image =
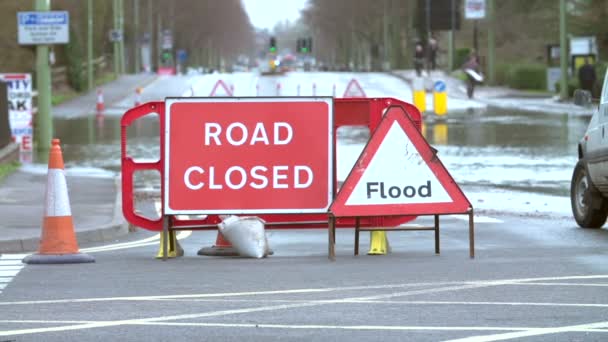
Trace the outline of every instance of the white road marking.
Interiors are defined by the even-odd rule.
[[[130,242],[120,243],[88,248],[80,249],[81,252],[86,253],[90,253],[110,251],[124,249],[140,247],[152,245],[159,244],[160,238],[160,234],[156,234],[156,235],[140,240]],[[193,233],[190,231],[180,231],[176,236],[178,240],[182,240],[190,236]]]
[[[374,304],[397,305],[445,305],[480,306],[484,305],[493,306],[535,306],[558,307],[600,308],[608,308],[608,304],[590,303],[564,303],[542,302],[476,302],[454,301],[403,301],[381,300],[352,300],[348,301],[343,301],[340,303],[355,304]],[[226,303],[294,303],[307,302],[311,300],[283,299],[210,299],[198,298],[196,299],[153,299],[160,301],[166,301],[203,302]],[[319,300],[320,303],[325,300]],[[331,301],[330,299],[325,301]]]
[[[607,287],[608,285],[608,284],[592,283],[561,283],[541,282],[530,282],[532,283],[518,284],[513,284],[516,285],[528,285],[549,286],[574,286],[593,287]]]
[[[595,323],[549,328],[536,328],[524,331],[480,336],[474,336],[465,338],[449,340],[445,342],[488,342],[512,339],[524,337],[546,335],[551,334],[571,332],[583,332],[587,329],[603,329],[608,327],[608,322],[599,322]]]
[[[3,260],[1,257],[0,260],[0,266],[7,266],[22,265],[22,263],[21,259],[7,260]]]
[[[474,222],[479,223],[505,223],[502,220],[490,217],[474,215]],[[451,217],[462,220],[467,221],[469,220],[469,216],[467,215],[448,215]]]
[[[2,254],[0,257],[0,294],[25,265],[20,261],[28,254]]]
[[[111,297],[99,297],[68,299],[24,301],[0,302],[0,306],[7,305],[22,305],[55,304],[114,301],[140,301],[170,299],[185,299],[208,298],[230,297],[239,296],[258,296],[263,295],[317,293],[328,292],[383,289],[413,287],[435,286],[458,285],[464,286],[475,285],[493,286],[504,285],[522,285],[527,282],[559,280],[594,279],[608,279],[608,275],[591,275],[589,276],[574,276],[552,277],[530,278],[521,278],[497,280],[492,280],[437,282],[412,283],[360,286],[330,287],[332,288],[311,288],[284,290],[258,291],[234,292],[193,294],[173,295],[141,296]],[[358,301],[369,300],[376,300],[381,298],[373,298],[364,297],[353,299]]]
[[[2,266],[1,268],[0,266],[0,277],[13,277],[17,275],[19,273],[20,269],[16,270],[3,270]]]
[[[0,256],[0,260],[21,260],[29,254],[1,254]]]
[[[406,291],[372,296],[354,297],[319,301],[311,300],[307,302],[228,310],[223,310],[199,313],[176,315],[153,317],[149,318],[96,322],[53,327],[0,331],[0,336],[6,336],[30,334],[49,332],[77,330],[135,324],[148,324],[152,322],[160,322],[232,315],[266,311],[271,311],[318,306],[328,304],[348,303],[354,301],[365,301],[415,295],[426,293],[435,293],[474,288],[479,288],[513,284],[514,283],[552,280],[593,279],[606,279],[608,275],[595,275],[591,276],[576,276],[506,279],[498,280],[469,282],[462,282],[458,285],[452,285],[436,288]],[[491,341],[518,337],[517,333],[523,336],[530,336],[561,332],[578,331],[589,331],[585,329],[600,329],[607,326],[607,322],[567,327],[547,328],[534,328],[523,331],[492,335],[487,335],[495,338],[486,341]],[[274,293],[283,293],[287,292],[296,293],[327,292],[344,291],[345,287],[328,288],[256,292],[244,292],[224,294],[204,294],[199,297],[256,295]],[[116,298],[92,298],[76,300],[50,301],[44,302],[72,302],[108,300],[120,300]],[[367,289],[375,288],[379,286],[359,286],[358,289]],[[400,284],[394,287],[409,287],[413,284]],[[158,297],[121,297],[121,299],[128,298],[160,298]],[[0,305],[13,305],[20,302],[6,303]],[[192,295],[179,295],[174,297],[178,298]],[[31,301],[27,303],[39,303],[42,301]],[[469,340],[477,342],[479,340]]]

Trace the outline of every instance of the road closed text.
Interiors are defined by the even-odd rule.
[[[257,165],[250,167],[246,167],[239,165],[233,165],[221,171],[215,166],[194,165],[186,169],[183,176],[183,182],[188,189],[195,190],[205,189],[214,190],[230,189],[237,190],[247,187],[254,189],[304,189],[310,187],[314,179],[313,169],[307,165]],[[289,145],[293,138],[294,130],[288,122],[275,122],[266,124],[258,121],[251,129],[242,122],[235,122],[225,125],[215,122],[205,122],[202,142],[205,147],[229,146],[253,146],[257,145],[274,146]]]

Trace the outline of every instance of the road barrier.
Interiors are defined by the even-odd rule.
[[[447,93],[446,89],[447,89],[445,82],[439,80],[434,83],[433,90],[433,100],[434,98],[433,106],[435,114],[439,116],[444,116],[447,112]]]
[[[103,111],[104,111],[105,107],[103,91],[100,87],[97,91],[96,104],[96,111],[99,113]]]
[[[142,92],[142,88],[141,87],[137,87],[135,91],[135,97],[134,106],[138,106],[142,104],[142,100],[141,96]]]
[[[94,258],[86,254],[80,253],[75,234],[64,171],[64,163],[59,139],[53,139],[49,155],[45,210],[44,214],[40,244],[38,253],[29,255],[23,259],[23,262],[29,264],[51,264],[84,263],[95,262]]]
[[[413,95],[413,100],[414,104],[422,114],[426,111],[426,92],[423,79],[419,77],[415,77],[412,83]]]
[[[411,104],[392,98],[351,98],[333,99],[329,97],[303,99],[295,97],[269,98],[250,97],[246,98],[167,98],[165,102],[150,102],[127,111],[121,119],[121,160],[123,213],[128,222],[141,228],[168,233],[180,230],[217,230],[223,214],[252,214],[264,220],[268,229],[328,228],[329,258],[335,258],[335,228],[356,228],[355,246],[358,250],[358,233],[362,230],[434,230],[438,254],[438,218],[434,227],[401,227],[419,215],[432,215],[465,213],[470,215],[470,256],[474,255],[472,240],[472,208],[442,165],[419,132],[422,123],[420,112]],[[413,174],[441,175],[413,186],[397,187],[391,185],[391,180],[415,179],[417,177],[399,177],[399,172],[388,170],[383,182],[369,181],[361,187],[350,174],[335,197],[337,187],[335,142],[338,128],[344,126],[366,126],[372,133],[382,126],[381,137],[371,139],[366,148],[378,148],[387,134],[387,124],[402,128],[416,148],[410,149],[410,154],[421,148],[421,155],[413,155],[413,160],[424,160],[429,170]],[[127,129],[135,120],[152,113],[159,115],[160,159],[154,162],[137,162],[127,154]],[[153,220],[138,215],[134,209],[134,173],[149,170],[160,172],[161,218]],[[413,196],[422,197],[423,205],[388,206],[365,202],[351,207],[345,196],[357,195],[366,185],[368,196],[381,202],[388,198],[407,200]],[[168,258],[171,246],[167,238],[162,243],[163,260]],[[249,127],[239,119],[245,116],[252,122]],[[369,160],[361,160],[354,167],[369,164]],[[216,163],[198,164],[199,158]],[[204,143],[192,145],[194,136]],[[251,165],[249,170],[232,163]],[[361,155],[375,155],[376,150]],[[215,246],[222,244],[219,235]],[[318,154],[304,153],[314,149]],[[437,205],[434,195],[442,202]],[[387,115],[392,122],[386,124]],[[205,215],[200,217],[180,215]],[[378,168],[371,163],[370,169]],[[450,198],[460,202],[451,203]]]

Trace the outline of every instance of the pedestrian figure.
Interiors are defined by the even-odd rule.
[[[425,57],[424,50],[423,46],[421,42],[417,42],[415,46],[414,64],[417,76],[420,77],[424,66],[424,59]]]
[[[476,83],[484,81],[482,75],[481,77],[480,70],[479,59],[474,49],[469,55],[462,67],[463,70],[467,76],[467,94],[468,98],[473,98],[474,90]]]
[[[428,49],[428,64],[430,68],[430,70],[435,70],[436,68],[436,60],[438,49],[438,43],[436,39],[432,36],[431,36],[429,40]]]
[[[579,80],[579,84],[581,88],[588,91],[593,95],[593,88],[596,81],[596,74],[594,66],[591,63],[591,58],[585,58],[585,64],[579,68],[578,75]]]

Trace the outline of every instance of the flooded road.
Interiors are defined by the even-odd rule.
[[[548,211],[571,217],[569,187],[572,171],[577,159],[577,144],[590,120],[590,115],[560,113],[548,108],[546,113],[517,111],[500,106],[488,106],[482,101],[470,101],[451,97],[448,106],[449,113],[441,120],[433,114],[426,114],[422,131],[431,145],[439,151],[439,157],[458,184],[462,187],[475,209],[526,212]],[[350,81],[356,77],[368,97],[394,97],[410,102],[412,95],[409,85],[399,78],[379,73],[314,73],[295,72],[280,76],[264,77],[252,73],[216,74],[159,79],[145,89],[145,101],[161,101],[167,96],[207,96],[215,89],[214,85],[221,80],[236,96],[276,96],[278,88],[282,96],[309,96],[314,94],[321,96],[341,95]],[[100,169],[118,173],[120,169],[120,116],[134,101],[127,96],[115,107],[109,109],[105,116],[59,117],[54,120],[55,135],[61,139],[67,168],[89,168],[83,171]],[[160,144],[158,115],[150,114],[136,121],[128,129],[127,153],[136,159],[155,160],[159,158]],[[345,179],[369,138],[367,127],[342,127],[338,132],[337,161],[337,174],[339,182]],[[159,175],[154,172],[135,173],[138,187],[158,189]],[[504,99],[503,103],[519,103],[517,99]],[[487,103],[501,102],[501,98],[495,98]]]
[[[439,120],[433,115],[426,115],[423,132],[430,144],[438,149],[440,158],[457,182],[466,190],[476,192],[491,192],[512,191],[554,196],[568,196],[571,173],[576,161],[576,147],[586,128],[590,117],[521,112],[490,107],[486,110],[477,109],[473,111],[452,113],[445,119]],[[120,172],[120,118],[115,116],[101,117],[92,115],[88,118],[66,119],[55,119],[56,134],[62,141],[67,167],[80,166],[98,168]],[[137,159],[159,159],[159,123],[157,115],[149,115],[135,122],[128,130],[128,154]],[[338,131],[338,180],[344,180],[369,137],[367,128],[347,127]]]

